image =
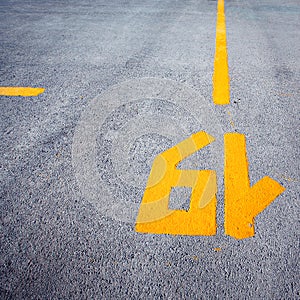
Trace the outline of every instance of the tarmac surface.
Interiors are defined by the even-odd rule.
[[[0,0],[0,86],[45,87],[45,92],[36,97],[0,97],[0,251],[0,299],[299,299],[299,177],[300,4],[298,0],[281,1],[277,0],[225,1],[231,102],[228,106],[215,106],[212,100],[212,77],[214,65],[217,1],[175,0],[54,1]],[[216,142],[179,164],[182,169],[215,169],[218,175],[217,234],[213,236],[190,236],[136,233],[134,225],[153,160],[160,153],[202,129],[216,138]],[[265,176],[270,176],[287,189],[255,218],[255,237],[239,240],[224,234],[224,221],[223,136],[229,132],[239,132],[246,136],[250,180],[252,185]],[[174,209],[188,209],[189,191],[183,188],[172,191],[170,205]]]

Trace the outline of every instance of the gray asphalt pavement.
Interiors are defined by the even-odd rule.
[[[229,67],[231,90],[231,103],[227,106],[214,106],[212,99],[212,80],[214,60],[217,2],[212,0],[155,0],[151,1],[57,0],[0,0],[0,86],[28,86],[45,88],[45,92],[37,97],[0,97],[0,299],[299,299],[299,177],[300,15],[300,2],[296,0],[283,1],[277,0],[225,0]],[[213,236],[179,236],[136,233],[134,225],[154,157],[199,130],[205,130],[216,138],[216,142],[181,163],[183,169],[215,169],[218,175],[217,234]],[[224,234],[223,135],[229,132],[239,132],[246,136],[250,180],[252,184],[269,175],[287,189],[255,219],[255,237],[239,240]],[[174,209],[187,208],[189,201],[189,190],[172,190],[170,207]]]

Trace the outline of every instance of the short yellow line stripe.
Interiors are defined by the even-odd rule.
[[[43,88],[22,87],[0,87],[0,96],[25,96],[23,97],[30,96],[37,96],[45,91],[45,89]]]
[[[226,25],[224,5],[224,0],[218,0],[217,24],[216,25],[216,45],[214,65],[213,84],[213,98],[214,104],[219,105],[225,105],[230,103],[230,89],[227,52],[226,37]]]

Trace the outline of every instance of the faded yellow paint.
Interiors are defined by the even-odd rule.
[[[140,207],[136,223],[136,231],[145,233],[166,234],[197,235],[212,235],[216,234],[216,195],[217,187],[216,172],[211,170],[180,170],[176,168],[180,161],[214,141],[213,137],[202,131],[195,134],[159,155],[155,158],[142,201]],[[175,210],[170,210],[168,206],[170,194],[172,187],[192,187],[190,206],[189,211]]]
[[[231,113],[228,111],[227,113],[229,117],[230,124],[234,130],[235,126]]]
[[[23,97],[30,96],[37,96],[45,91],[45,89],[43,88],[22,87],[0,87],[0,96],[25,96]]]
[[[230,103],[230,89],[228,63],[227,53],[226,30],[226,25],[224,4],[224,0],[219,0],[218,3],[217,21],[216,28],[216,45],[214,62],[213,85],[213,98],[214,104],[219,105],[225,105]]]
[[[289,175],[281,174],[277,174],[275,173],[274,175],[289,182],[299,182],[300,180],[298,180],[294,178],[287,176]]]
[[[286,189],[278,183],[278,182],[267,176],[263,178],[251,187],[250,186],[248,171],[248,166],[246,150],[246,140],[244,135],[237,133],[226,133],[224,137],[225,153],[225,166],[224,170],[225,192],[225,234],[238,239],[248,238],[254,236],[255,232],[254,225],[254,218],[261,212],[279,195]]]

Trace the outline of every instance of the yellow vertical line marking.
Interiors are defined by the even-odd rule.
[[[23,97],[30,96],[37,96],[45,91],[45,89],[43,88],[22,87],[0,87],[0,96],[25,96]]]
[[[216,25],[216,46],[214,63],[213,84],[213,98],[214,104],[219,105],[225,105],[230,103],[230,89],[228,63],[227,53],[226,34],[226,24],[225,17],[224,0],[218,0],[217,24]]]

